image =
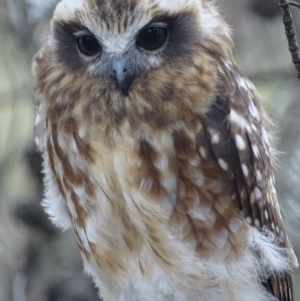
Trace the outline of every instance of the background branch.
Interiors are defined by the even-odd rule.
[[[292,60],[296,68],[298,74],[297,75],[300,81],[300,55],[297,43],[295,31],[293,23],[291,14],[289,9],[289,5],[300,7],[300,4],[293,2],[294,1],[289,2],[286,0],[279,0],[279,4],[281,8],[283,16],[283,21],[285,28],[285,32],[287,37],[289,48],[292,58]]]
[[[294,6],[300,8],[300,3],[295,2],[293,1],[289,1],[289,5]]]

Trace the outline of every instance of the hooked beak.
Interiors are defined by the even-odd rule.
[[[112,63],[112,70],[114,74],[114,77],[119,88],[122,92],[123,94],[127,96],[128,94],[129,89],[132,83],[136,76],[129,68],[129,66],[128,61],[122,58],[120,59],[115,59]]]

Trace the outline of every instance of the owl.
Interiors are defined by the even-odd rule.
[[[239,69],[232,55],[233,44],[229,28],[210,1],[201,0],[64,0],[56,6],[48,40],[33,59],[36,97],[39,103],[35,129],[36,141],[44,156],[45,194],[43,205],[55,224],[65,229],[71,227],[74,231],[85,269],[93,278],[103,299],[108,301],[294,301],[291,272],[297,265],[297,260],[284,228],[276,194],[273,170],[274,153],[266,130],[270,124],[255,88]]]

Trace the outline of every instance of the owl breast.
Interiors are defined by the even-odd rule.
[[[110,300],[226,300],[216,298],[221,291],[228,290],[235,296],[229,300],[239,300],[238,286],[231,287],[228,280],[233,277],[247,288],[245,268],[249,269],[249,274],[257,274],[254,255],[247,250],[247,228],[234,208],[230,198],[225,192],[225,183],[218,167],[211,163],[207,150],[203,146],[197,147],[197,140],[203,129],[200,119],[196,118],[188,123],[178,122],[161,129],[154,129],[146,123],[141,123],[137,129],[126,119],[117,129],[108,129],[100,122],[92,128],[89,120],[79,123],[75,115],[55,123],[48,123],[47,151],[45,172],[56,188],[48,189],[48,199],[57,200],[48,211],[53,216],[68,219],[74,230],[86,269],[93,275],[105,299]],[[249,289],[249,301],[253,290],[260,290],[258,284]],[[229,267],[241,270],[232,276]],[[251,259],[245,267],[244,255]],[[60,213],[63,205],[65,216]],[[245,291],[243,297],[248,295]]]

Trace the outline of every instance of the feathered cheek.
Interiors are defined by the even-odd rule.
[[[200,59],[191,66],[172,66],[168,68],[158,69],[150,73],[136,85],[138,91],[143,94],[148,103],[152,104],[156,102],[161,106],[162,105],[170,102],[176,104],[179,109],[189,108],[193,107],[193,110],[198,110],[202,111],[203,109],[209,101],[212,95],[214,95],[217,79],[216,71],[213,65],[202,63],[205,61]]]

